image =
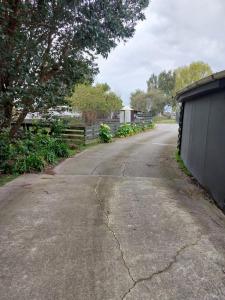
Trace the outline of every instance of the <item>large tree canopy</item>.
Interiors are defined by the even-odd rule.
[[[164,93],[160,90],[156,88],[152,87],[152,88],[147,91],[149,92],[140,91],[142,90],[137,90],[133,93],[131,94],[131,98],[130,103],[132,107],[133,108],[138,111],[147,112],[151,111],[153,115],[155,115],[159,113],[162,113],[165,105],[167,104],[168,100],[168,99]]]
[[[170,70],[168,71],[162,71],[158,76],[154,74],[152,74],[147,82],[147,90],[149,94],[153,91],[152,95],[163,95],[163,101],[168,103],[165,103],[172,106],[175,106],[174,99],[174,95],[175,89],[174,91],[175,85],[175,72]],[[156,90],[158,90],[157,94]]]
[[[143,9],[148,5],[148,0],[95,0],[89,1],[83,0],[53,0],[49,1],[41,0],[13,0],[0,2],[0,109],[1,115],[0,128],[9,127],[15,110],[19,113],[11,130],[12,135],[24,119],[27,113],[31,111],[39,111],[62,103],[75,84],[86,81],[90,82],[96,72],[96,66],[94,62],[95,56],[100,54],[106,57],[111,48],[115,47],[119,40],[125,40],[133,35],[135,26],[138,20],[144,19]]]
[[[170,70],[168,72],[166,71],[161,72],[158,76],[158,89],[162,91],[166,97],[171,98],[174,96],[175,80],[176,79],[175,72]]]
[[[95,121],[97,117],[105,117],[109,116],[113,112],[119,111],[122,107],[122,102],[121,98],[111,91],[109,86],[106,84],[98,84],[95,86],[84,84],[80,84],[75,87],[74,94],[70,97],[69,101],[72,106],[79,111],[81,111],[86,119],[86,121],[91,122]]]
[[[154,114],[154,116],[160,113],[162,113],[164,112],[164,108],[169,102],[169,101],[165,94],[159,89],[151,89],[147,94],[151,104],[150,109],[153,116]]]
[[[130,99],[130,103],[131,107],[137,111],[139,111],[146,112],[148,108],[147,103],[147,95],[144,91],[137,89],[139,90],[137,90],[131,94]]]
[[[198,62],[198,61],[190,64],[190,65],[178,68],[175,71],[176,76],[175,91],[176,92],[197,81],[212,74],[212,70],[210,66],[207,64],[203,62]]]
[[[150,77],[148,81],[147,82],[147,90],[149,91],[153,89],[157,89],[158,87],[158,76],[153,73]]]

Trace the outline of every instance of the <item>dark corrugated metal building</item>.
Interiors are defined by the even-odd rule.
[[[199,182],[203,186],[208,190],[221,208],[225,211],[225,71],[213,75],[197,82],[178,93],[177,99],[181,104],[180,124],[178,146],[181,156],[185,164],[192,174]]]

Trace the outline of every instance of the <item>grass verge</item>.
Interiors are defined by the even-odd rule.
[[[176,124],[176,120],[174,119],[170,119],[162,116],[162,117],[157,116],[153,118],[153,121],[158,124]]]
[[[74,149],[69,149],[69,157],[75,156],[77,154],[85,150],[86,149],[96,145],[100,143],[98,142],[94,142],[96,143],[91,143],[87,145],[79,145],[78,148]],[[22,174],[0,174],[0,187],[4,186],[7,183],[13,180]],[[57,159],[56,159],[55,163],[51,165],[49,165],[45,168],[44,172],[48,171],[47,172],[47,173],[63,160],[66,158],[59,158]]]
[[[75,150],[71,150],[75,152],[73,155],[74,155],[83,151],[87,149],[88,148],[90,148],[96,145],[100,144],[100,141],[94,141],[96,142],[86,144],[82,144],[77,147],[79,148]]]
[[[11,181],[17,177],[19,175],[9,175],[1,174],[0,177],[0,187]]]

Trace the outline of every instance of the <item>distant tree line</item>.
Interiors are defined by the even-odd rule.
[[[175,98],[176,93],[192,83],[212,74],[212,70],[209,65],[200,61],[195,62],[187,66],[180,67],[174,70],[162,71],[159,75],[153,74],[150,77],[147,82],[147,91],[143,91],[138,89],[131,94],[130,101],[131,106],[136,110],[146,112],[151,111],[153,115],[156,115],[163,112],[164,108],[166,105],[170,106],[175,112],[177,105]]]

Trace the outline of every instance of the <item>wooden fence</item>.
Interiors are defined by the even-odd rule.
[[[62,135],[63,139],[68,143],[71,144],[80,145],[85,144],[85,127],[83,126],[69,126],[63,130]]]
[[[139,123],[151,123],[152,121],[152,116],[151,112],[145,112],[147,113],[141,112],[137,112],[136,117],[137,118],[133,121],[138,124]]]
[[[62,135],[63,138],[68,144],[79,145],[87,144],[92,143],[98,140],[101,122],[98,122],[100,123],[89,125],[69,125],[63,130]],[[113,135],[115,134],[121,124],[118,120],[102,120],[102,123],[107,124],[111,129]],[[23,128],[27,130],[28,130],[34,126],[31,122],[27,122],[23,124]],[[143,121],[139,121],[136,123],[150,123],[151,119]]]
[[[98,140],[99,134],[100,124],[102,123],[96,123],[98,124],[88,125],[69,125],[63,130],[62,135],[63,139],[69,144],[80,145],[92,143]],[[105,124],[109,125],[113,134],[116,132],[120,125],[119,121],[104,121],[104,125]],[[23,129],[25,130],[29,130],[34,126],[32,122],[27,122],[23,124],[22,125]]]
[[[87,144],[93,142],[93,141],[98,139],[100,126],[100,123],[99,123],[97,124],[96,124],[88,126],[85,127],[85,143]],[[118,129],[120,125],[121,124],[117,121],[108,121],[103,123],[106,124],[111,127],[112,134],[115,134]]]
[[[97,124],[78,126],[68,126],[63,132],[63,137],[67,143],[78,145],[92,143],[98,140],[99,134],[100,124],[102,123],[97,123]],[[120,125],[121,124],[117,121],[106,121],[103,123],[109,125],[113,134],[115,134]]]

